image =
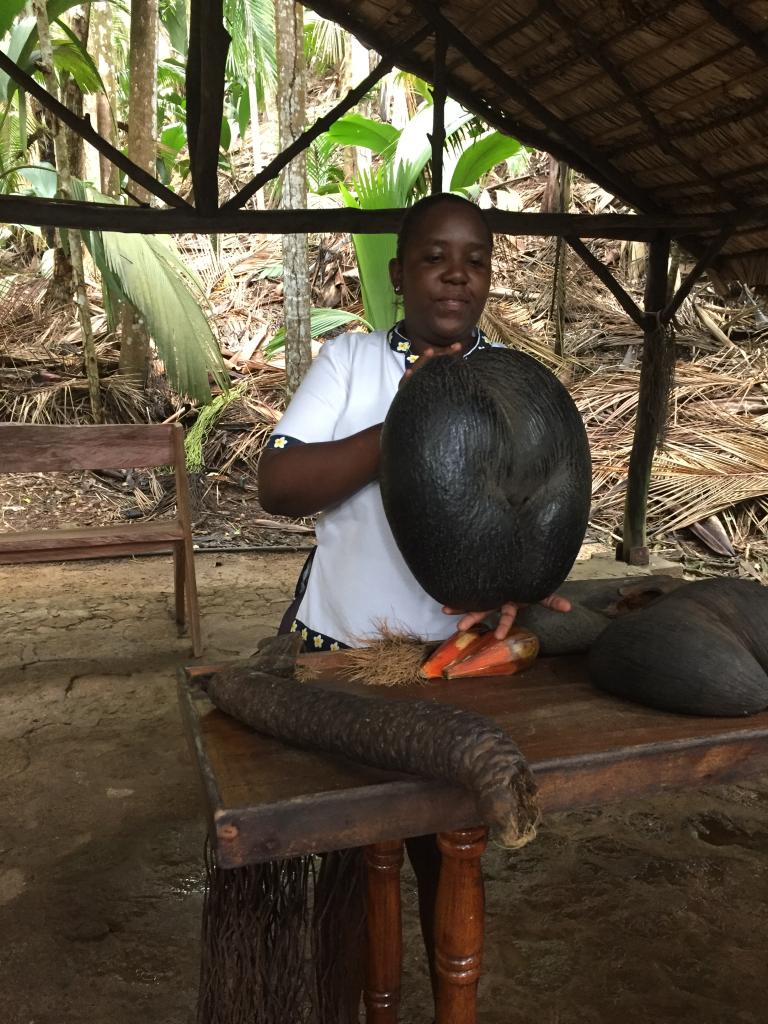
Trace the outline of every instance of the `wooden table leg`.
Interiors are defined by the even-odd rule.
[[[388,841],[368,846],[365,850],[365,860],[367,867],[367,936],[367,967],[364,997],[367,1024],[397,1024],[402,970],[402,934],[400,880],[400,871],[403,860],[403,841]]]
[[[438,845],[443,857],[436,906],[436,943],[435,956],[438,979],[438,991],[436,1024],[476,1024],[476,993],[480,972],[484,925],[484,894],[481,864],[481,856],[487,845],[487,828],[475,828],[438,835]]]

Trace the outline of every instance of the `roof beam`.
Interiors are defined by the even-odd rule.
[[[457,29],[427,0],[411,0],[412,6],[444,34],[451,46],[460,52],[478,70],[507,93],[514,101],[524,108],[577,154],[576,160],[570,155],[561,157],[573,165],[592,165],[587,173],[592,177],[598,176],[610,183],[609,187],[617,192],[627,194],[626,182],[611,165],[605,165],[599,152],[530,94],[513,78],[487,57]],[[643,202],[647,207],[650,203],[646,197]],[[582,155],[582,159],[578,161],[578,155]],[[547,148],[551,152],[551,146]]]
[[[690,159],[684,148],[679,147],[669,136],[647,104],[638,96],[634,84],[604,51],[602,46],[593,44],[591,39],[561,7],[557,0],[548,0],[546,8],[570,37],[602,67],[605,73],[619,88],[635,108],[660,149],[690,171],[695,177],[702,178],[709,182],[716,197],[739,210],[744,205],[738,196],[734,195],[707,171],[700,161]]]
[[[599,279],[615,297],[619,304],[641,330],[646,326],[645,315],[626,291],[600,259],[593,254],[580,238],[566,238],[567,243],[586,265]]]
[[[715,258],[731,236],[731,229],[724,227],[707,248],[681,284],[676,292],[659,315],[663,324],[671,321],[677,311],[687,297],[694,285],[713,262]]]
[[[190,232],[214,234],[240,231],[261,234],[306,233],[392,233],[398,230],[404,212],[400,209],[362,210],[352,208],[281,210],[238,210],[226,213],[221,208],[215,215],[206,216],[191,208],[174,210],[118,206],[113,204],[70,202],[0,194],[0,222],[110,230],[132,233],[179,233]],[[500,234],[547,237],[632,239],[649,241],[665,230],[678,237],[694,236],[724,228],[750,227],[768,230],[768,211],[768,207],[755,212],[680,216],[615,214],[588,215],[568,214],[515,213],[496,209],[483,211],[491,230]]]
[[[768,63],[768,33],[755,30],[742,21],[718,0],[699,0],[702,7],[721,25],[729,30],[742,44],[750,49],[762,63]]]
[[[449,76],[448,87],[449,94],[469,110],[486,120],[490,125],[528,145],[549,153],[585,174],[596,183],[621,197],[624,201],[648,212],[660,212],[660,208],[645,191],[629,185],[623,176],[620,187],[616,179],[594,165],[579,152],[543,131],[529,124],[522,124],[508,111],[478,95],[458,78]],[[322,16],[341,25],[374,49],[381,45],[371,27],[357,21],[347,4],[340,8],[331,0],[307,0],[306,4]],[[408,53],[404,51],[397,57],[397,66],[412,72],[429,81],[433,70],[428,60],[414,52]]]
[[[669,0],[658,0],[654,5],[645,2],[634,11],[636,18],[617,32],[605,39],[605,45],[612,46],[623,41],[636,32],[647,28],[650,21],[668,12],[671,6]],[[527,88],[533,88],[541,84],[554,81],[558,78],[559,72],[570,63],[567,58],[564,62],[556,64],[545,63],[544,69],[538,74],[526,75],[523,85]],[[547,94],[545,98],[547,102],[564,94],[569,90],[564,90],[553,94]],[[651,48],[643,53],[643,57],[656,55],[656,48]],[[586,79],[583,85],[588,86],[593,79]],[[532,66],[541,66],[541,62],[537,62]],[[632,58],[631,65],[638,58]]]
[[[115,148],[92,128],[89,117],[80,117],[71,111],[39,84],[4,53],[0,49],[0,68],[29,94],[33,96],[50,112],[130,177],[134,181],[159,199],[176,208],[192,210],[192,206]]]

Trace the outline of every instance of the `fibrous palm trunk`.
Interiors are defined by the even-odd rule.
[[[62,232],[62,243],[68,246],[75,301],[82,331],[85,372],[88,382],[91,411],[94,422],[103,422],[103,412],[101,400],[99,376],[83,267],[81,232],[76,229],[69,229],[65,237]],[[32,7],[37,23],[41,62],[46,88],[54,97],[58,98],[58,84],[54,70],[47,9],[44,0],[32,0]],[[71,198],[70,169],[70,149],[66,136],[67,130],[53,118],[52,125],[56,163],[60,179],[60,190],[65,199]]]
[[[277,101],[280,147],[284,148],[298,136],[304,128],[306,103],[303,28],[303,7],[292,0],[275,0],[275,18],[278,73]],[[307,241],[305,235],[284,235],[283,240],[284,300],[286,372],[288,394],[293,394],[309,368],[311,360],[310,303],[310,286],[307,262]],[[307,193],[306,159],[304,153],[293,158],[283,175],[282,200],[285,209],[306,207]]]
[[[129,72],[130,76],[128,135],[128,156],[135,164],[154,174],[156,157],[156,125],[158,6],[157,0],[131,0],[131,15]],[[146,384],[149,355],[149,334],[140,316],[132,306],[125,304],[122,311],[122,332],[120,358],[120,371],[142,386]],[[134,184],[131,190],[132,197],[139,203],[149,203],[151,198],[148,191]]]

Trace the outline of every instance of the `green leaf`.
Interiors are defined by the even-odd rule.
[[[160,18],[173,48],[180,54],[187,56],[188,46],[187,5],[185,0],[168,0],[160,5]]]
[[[401,164],[410,167],[410,175],[414,185],[431,157],[431,136],[433,120],[433,108],[429,106],[422,106],[406,125],[400,135],[394,157],[395,166]],[[445,103],[445,136],[450,137],[474,117],[458,103],[450,98]]]
[[[366,316],[374,330],[387,329],[398,319],[399,301],[393,290],[389,277],[389,264],[396,254],[396,234],[354,234],[353,240],[361,283],[361,289]],[[413,202],[412,188],[414,179],[412,169],[408,165],[388,163],[373,171],[359,175],[353,182],[356,191],[354,195],[342,184],[338,185],[345,205],[366,209],[384,209],[405,207]]]
[[[458,161],[452,177],[450,186],[451,190],[461,189],[478,182],[492,168],[518,152],[521,147],[520,142],[509,136],[493,131],[465,149]]]
[[[15,57],[9,47],[8,54],[27,73],[32,74],[34,70],[30,63],[31,55],[38,43],[37,25],[35,18],[27,18],[14,25],[14,30],[19,29],[23,26],[23,34],[22,45],[15,52]],[[48,0],[47,9],[49,24],[52,24],[71,8],[81,6],[81,0]],[[16,83],[0,72],[0,100],[10,100],[17,88]],[[122,9],[124,5],[118,0],[106,0],[106,2],[114,2],[116,6]],[[3,78],[5,78],[7,88],[3,93]]]
[[[92,59],[83,48],[78,39],[71,39],[64,41],[55,41],[52,48],[54,65],[58,72],[70,75],[82,92],[88,94],[105,91],[102,80]]]
[[[229,121],[223,117],[221,122],[220,137],[220,147],[226,152],[230,149],[232,138],[231,127]]]
[[[186,130],[184,124],[173,124],[165,128],[162,132],[160,138],[160,144],[167,150],[170,155],[175,156],[187,143]]]
[[[364,147],[380,154],[392,149],[400,136],[401,132],[389,124],[378,122],[352,111],[337,120],[328,130],[325,135],[337,145],[352,145]]]
[[[32,70],[27,67],[28,61],[21,56],[29,40],[30,34],[33,30],[36,32],[35,20],[31,18],[24,18],[13,26],[9,39],[0,47],[6,55],[25,70]],[[0,71],[0,102],[5,103],[9,102],[12,97],[17,86],[4,71]]]
[[[239,130],[241,138],[244,138],[248,126],[250,122],[250,97],[247,89],[243,89],[240,95],[237,106],[237,118]]]
[[[342,310],[321,307],[310,309],[310,318],[311,336],[315,338],[326,334],[350,322],[359,322],[370,330],[370,324],[364,319],[358,315]],[[285,327],[281,327],[265,346],[264,355],[268,359],[276,352],[284,347],[286,334]]]
[[[12,24],[18,16],[24,9],[26,5],[26,0],[0,0],[0,38],[10,31]]]
[[[184,263],[170,238],[151,235],[136,235],[111,232],[83,231],[83,238],[109,289],[132,304],[144,318],[172,386],[180,393],[204,403],[210,401],[209,372],[225,391],[228,387],[228,379],[217,341],[201,308],[202,287],[196,276]],[[74,178],[72,184],[74,198],[108,202],[112,200]]]
[[[18,174],[29,184],[34,195],[40,198],[52,199],[58,190],[58,175],[56,169],[46,162],[36,165],[18,167]]]

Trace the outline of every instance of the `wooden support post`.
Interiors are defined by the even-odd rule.
[[[443,32],[438,28],[435,33],[435,42],[433,84],[433,126],[430,138],[432,150],[431,164],[432,178],[432,193],[437,194],[443,192],[443,153],[445,141],[446,62],[447,45]]]
[[[403,841],[395,840],[375,844],[365,848],[365,859],[367,870],[367,965],[364,998],[367,1024],[397,1024],[400,993],[402,962],[402,932],[400,886],[400,871],[403,860]]]
[[[667,289],[667,270],[670,246],[669,234],[661,234],[649,245],[645,299],[646,320],[636,423],[628,471],[621,556],[630,565],[647,565],[649,561],[646,531],[647,505],[653,459],[665,420],[672,370],[674,366],[674,347],[669,340],[661,315],[666,305]]]
[[[487,845],[487,829],[479,827],[460,831],[438,834],[438,845],[443,857],[438,892],[436,915],[436,947],[435,952],[438,988],[436,1024],[476,1024],[476,994],[480,972],[484,925],[484,895],[481,865],[481,856]]]
[[[210,0],[204,3],[192,1],[190,15],[190,36],[186,79],[187,97],[187,127],[191,170],[195,196],[195,207],[200,213],[210,216],[218,210],[218,165],[225,85],[225,68],[230,39],[223,22],[223,0]]]

